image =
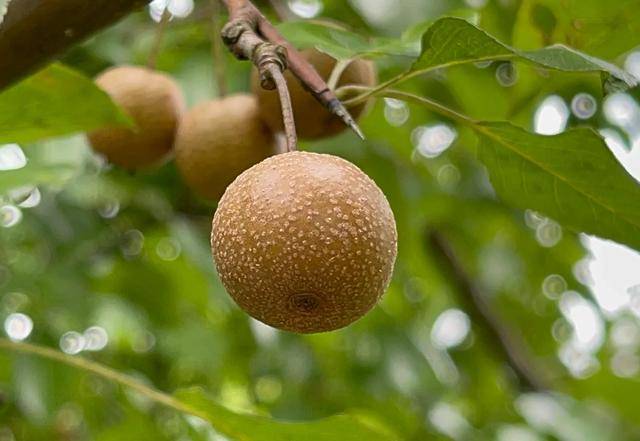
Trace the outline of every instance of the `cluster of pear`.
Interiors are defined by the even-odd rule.
[[[304,333],[321,332],[341,328],[361,317],[375,305],[388,286],[396,257],[397,235],[393,213],[383,193],[371,179],[353,164],[334,156],[304,152],[278,153],[275,134],[283,130],[278,93],[261,89],[256,71],[252,78],[252,94],[239,94],[204,102],[187,111],[181,91],[170,77],[150,69],[126,66],[109,69],[95,80],[135,121],[136,129],[106,128],[87,134],[92,147],[114,164],[130,170],[137,170],[161,163],[173,152],[178,169],[188,187],[203,198],[220,201],[213,220],[211,239],[212,253],[222,282],[237,304],[253,317],[269,325],[285,330]],[[317,102],[288,71],[285,75],[289,87],[298,134],[302,139],[316,139],[334,135],[345,129],[342,122]],[[365,60],[355,60],[343,71],[338,84],[375,85],[376,76],[373,64]],[[303,55],[326,80],[336,65],[335,59],[315,50],[304,50]],[[364,109],[364,105],[351,109],[353,117],[358,117]]]

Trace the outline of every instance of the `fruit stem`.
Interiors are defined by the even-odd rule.
[[[147,67],[150,69],[156,69],[157,59],[159,54],[162,46],[162,43],[166,29],[171,17],[171,13],[168,11],[168,7],[164,7],[161,18],[156,28],[154,40],[152,48],[150,51],[147,63]]]
[[[281,107],[287,143],[287,151],[290,152],[297,150],[297,138],[294,115],[290,95],[286,81],[283,74],[278,65],[270,62],[266,67],[267,71],[275,84],[278,91]]]
[[[226,79],[226,71],[225,58],[223,50],[223,45],[221,37],[222,22],[221,17],[221,10],[219,0],[210,0],[210,4],[212,12],[211,19],[211,47],[214,75],[214,83],[217,87],[217,93],[218,97],[223,97],[228,93],[228,89]]]

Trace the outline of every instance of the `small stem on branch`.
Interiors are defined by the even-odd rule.
[[[401,91],[386,88],[381,90],[377,88],[371,88],[363,86],[351,85],[346,85],[337,90],[338,95],[341,96],[353,92],[366,92],[359,96],[365,96],[369,97],[374,96],[379,96],[398,99],[416,103],[424,106],[436,113],[466,125],[471,125],[476,122],[470,118],[447,107],[437,102],[427,98]],[[359,103],[349,104],[354,100],[349,100],[344,102],[351,107]]]
[[[352,107],[365,102],[369,98],[405,80],[406,79],[410,78],[410,73],[405,72],[382,83],[373,88],[369,88],[361,95],[345,101],[343,104],[348,107]]]
[[[166,29],[171,18],[171,14],[168,10],[168,7],[165,7],[163,11],[159,22],[156,28],[155,32],[154,41],[148,57],[147,66],[150,69],[156,69],[157,60],[162,46],[162,43]]]
[[[28,343],[18,342],[14,342],[0,337],[0,349],[2,349],[14,352],[32,355],[58,362],[99,376],[107,380],[121,385],[131,389],[147,397],[156,402],[179,411],[201,417],[206,420],[208,416],[177,400],[169,395],[151,388],[141,383],[129,376],[90,360],[77,356],[73,356],[62,353],[53,349]]]
[[[344,60],[339,60],[334,67],[329,78],[327,82],[328,86],[331,90],[335,90],[340,79],[346,68],[355,60],[352,58]]]
[[[214,84],[216,85],[219,98],[220,97],[224,97],[228,92],[226,77],[225,58],[222,41],[220,33],[222,28],[221,11],[219,0],[210,0],[211,14],[211,47],[214,76]]]

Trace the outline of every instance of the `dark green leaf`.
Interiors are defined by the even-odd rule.
[[[589,233],[640,249],[640,185],[622,168],[599,135],[590,129],[571,130],[555,136],[544,136],[531,133],[507,123],[478,123],[475,127],[481,138],[479,156],[489,171],[492,183],[499,196],[510,204],[523,209],[533,209],[551,217],[576,231]]]
[[[198,415],[205,418],[218,431],[234,440],[247,441],[290,441],[294,440],[317,441],[333,441],[337,440],[346,441],[388,441],[396,438],[392,436],[383,434],[365,425],[354,418],[346,415],[339,415],[311,422],[283,422],[270,419],[265,417],[235,413],[216,403],[206,396],[202,389],[194,388],[176,392],[177,398],[196,411]]]
[[[561,45],[550,46],[540,50],[523,52],[510,47],[467,21],[458,18],[448,17],[439,20],[432,25],[424,35],[422,41],[422,53],[411,70],[416,73],[459,64],[493,60],[519,59],[545,68],[569,72],[600,72],[623,80],[630,87],[638,84],[636,79],[614,65]]]
[[[16,142],[21,143],[73,133],[86,131],[105,126],[130,125],[130,120],[111,100],[107,94],[96,86],[90,79],[71,69],[59,64],[53,64],[0,94],[0,143]]]

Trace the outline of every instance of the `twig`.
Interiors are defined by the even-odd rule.
[[[222,28],[221,11],[219,0],[210,0],[211,16],[211,47],[214,75],[214,79],[217,89],[219,98],[225,96],[228,92],[226,78],[225,59],[222,42],[220,34]]]
[[[0,349],[37,356],[65,364],[72,367],[88,372],[92,373],[110,381],[134,390],[139,393],[146,396],[154,401],[176,410],[198,416],[206,420],[208,416],[200,412],[175,399],[171,396],[143,384],[131,377],[92,361],[78,356],[73,356],[62,353],[53,349],[32,344],[20,342],[14,342],[0,337]]]
[[[486,299],[484,295],[463,268],[452,247],[443,235],[437,231],[431,230],[427,234],[430,247],[436,254],[440,261],[452,278],[460,294],[460,301],[471,317],[473,322],[479,325],[489,341],[495,343],[490,345],[506,361],[513,371],[522,387],[534,391],[550,390],[546,380],[542,378],[534,367],[532,359],[522,338],[504,323]]]
[[[388,89],[388,88],[402,82],[410,77],[409,73],[405,72],[384,82],[377,85],[376,87],[370,88],[361,95],[348,100],[343,103],[349,107],[354,106],[360,104],[364,102],[370,97]]]
[[[157,61],[161,48],[166,29],[171,18],[171,14],[166,6],[163,10],[159,23],[157,25],[155,32],[154,41],[148,57],[147,64],[148,69],[155,69],[156,67]]]
[[[327,82],[328,86],[331,90],[335,90],[336,87],[342,75],[347,68],[354,60],[353,58],[343,60],[339,60],[334,67],[329,78]]]
[[[378,88],[372,88],[364,86],[352,85],[346,85],[339,88],[337,92],[339,96],[347,95],[351,92],[364,92],[361,96],[379,96],[398,99],[416,103],[424,106],[436,113],[465,125],[474,125],[476,121],[441,104],[428,98],[397,90],[391,89],[386,89],[378,90]],[[352,102],[352,100],[347,100],[344,104],[350,107],[358,104]]]

